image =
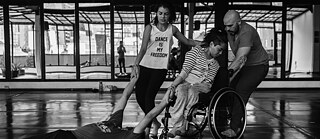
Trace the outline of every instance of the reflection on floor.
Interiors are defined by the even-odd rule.
[[[320,73],[304,72],[289,72],[291,73],[286,73],[285,78],[315,78],[319,79],[320,77]],[[280,72],[281,68],[280,67],[276,67],[272,66],[269,69],[269,70],[268,74],[266,78],[281,78],[281,70]]]
[[[76,67],[74,66],[47,66],[46,69],[46,79],[76,79]],[[109,66],[92,66],[90,67],[84,67],[80,69],[80,79],[111,79],[111,67]],[[37,72],[36,68],[26,68],[24,74],[17,77],[14,77],[14,79],[41,79],[41,76],[37,76]],[[126,69],[127,73],[131,73],[131,67],[127,67]],[[120,68],[116,68],[114,73],[118,74],[120,70],[118,69]],[[0,79],[5,77],[0,76]]]
[[[102,94],[88,91],[13,91],[2,91],[0,94],[0,139],[19,139],[31,135],[53,131],[59,129],[64,129],[68,130],[94,122],[101,120],[112,111],[115,103],[121,96],[121,90],[113,92],[106,92]],[[244,139],[309,139],[320,138],[320,94],[320,90],[281,90],[259,90],[254,93],[247,107],[247,126],[244,135]],[[135,126],[144,115],[135,100],[135,95],[132,95],[125,110],[124,126]],[[209,128],[205,128],[203,139],[212,139]],[[156,98],[156,103],[159,103],[163,96],[164,91],[160,91]],[[164,116],[163,113],[157,118],[160,119]]]
[[[46,79],[76,79],[76,70],[75,66],[47,66],[46,69]],[[109,66],[92,66],[90,67],[84,67],[80,69],[81,74],[80,75],[80,79],[111,79],[111,67]],[[292,73],[286,75],[286,78],[320,78],[320,74],[318,73],[302,72],[290,72]],[[41,79],[41,77],[36,74],[37,72],[35,68],[29,68],[25,69],[25,74],[14,78],[15,79]],[[269,72],[266,78],[272,79],[276,78],[280,78],[280,67],[269,67]],[[126,67],[127,73],[131,73],[131,67]],[[119,73],[119,68],[115,68],[115,73]],[[172,77],[169,71],[168,74],[168,78],[172,78]],[[1,78],[3,79],[5,77],[0,76],[0,80]]]

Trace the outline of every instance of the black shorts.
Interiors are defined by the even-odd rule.
[[[124,110],[122,109],[123,110],[119,110],[112,114],[111,115],[109,119],[107,121],[112,123],[117,127],[122,127],[123,118],[123,114]]]

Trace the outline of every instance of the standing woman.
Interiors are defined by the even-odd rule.
[[[155,98],[160,88],[166,77],[167,73],[170,51],[173,44],[173,36],[183,43],[190,46],[200,45],[200,42],[195,42],[197,41],[187,39],[178,29],[177,27],[171,24],[176,20],[176,14],[173,6],[167,3],[157,5],[156,10],[156,16],[151,24],[147,25],[144,30],[142,44],[139,54],[138,54],[133,67],[131,77],[138,77],[135,90],[136,94],[137,101],[139,105],[145,114],[155,107]],[[151,138],[157,138],[158,130],[161,125],[159,121],[155,117],[153,121],[154,129],[151,134]],[[146,131],[146,136],[149,137],[150,130],[152,122],[150,123],[145,131]]]

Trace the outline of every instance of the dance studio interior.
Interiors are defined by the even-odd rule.
[[[157,14],[156,5],[163,1],[135,0],[0,0],[0,139],[21,139],[58,130],[74,130],[82,126],[99,121],[111,113],[121,96],[123,91],[130,80],[135,61],[140,51],[143,41],[145,27],[153,22]],[[230,0],[226,1],[194,0],[174,0],[170,3],[175,7],[176,19],[172,24],[188,39],[202,41],[204,36],[210,29],[219,27],[226,28],[224,24],[224,16],[230,9],[239,13],[241,20],[252,26],[258,32],[263,48],[267,51],[269,68],[266,76],[253,92],[243,109],[244,115],[242,121],[243,127],[236,138],[243,139],[320,139],[320,17],[320,5],[318,0],[281,0],[277,1],[263,0]],[[176,136],[175,139],[230,139],[221,134],[221,122],[225,128],[230,124],[230,113],[221,115],[219,105],[210,98],[212,103],[206,105],[203,109],[197,108],[191,117],[195,117],[195,124],[188,127],[205,127],[193,136]],[[192,48],[181,43],[177,38],[173,37],[174,57],[178,58],[176,66],[169,66],[166,77],[157,94],[155,100],[156,105],[160,103],[171,84],[180,74],[186,53]],[[125,107],[122,126],[127,127],[134,127],[142,120],[145,115],[136,100],[135,89]],[[236,57],[229,46],[218,58],[221,67],[228,67]],[[156,117],[161,123],[157,138],[169,139],[164,133],[166,128],[172,129],[170,122],[166,127],[163,119],[167,116],[165,109]],[[118,61],[119,55],[117,50],[121,40],[126,50],[125,55],[124,72]],[[228,81],[228,75],[224,73],[222,82]],[[217,99],[222,101],[222,96]]]

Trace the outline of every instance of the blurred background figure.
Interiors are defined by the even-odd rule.
[[[126,75],[125,60],[124,52],[125,54],[126,52],[126,50],[123,44],[123,41],[120,41],[120,45],[117,49],[118,54],[119,54],[118,58],[120,73],[119,72],[120,77],[122,75]],[[122,69],[123,67],[123,71],[122,73]]]

